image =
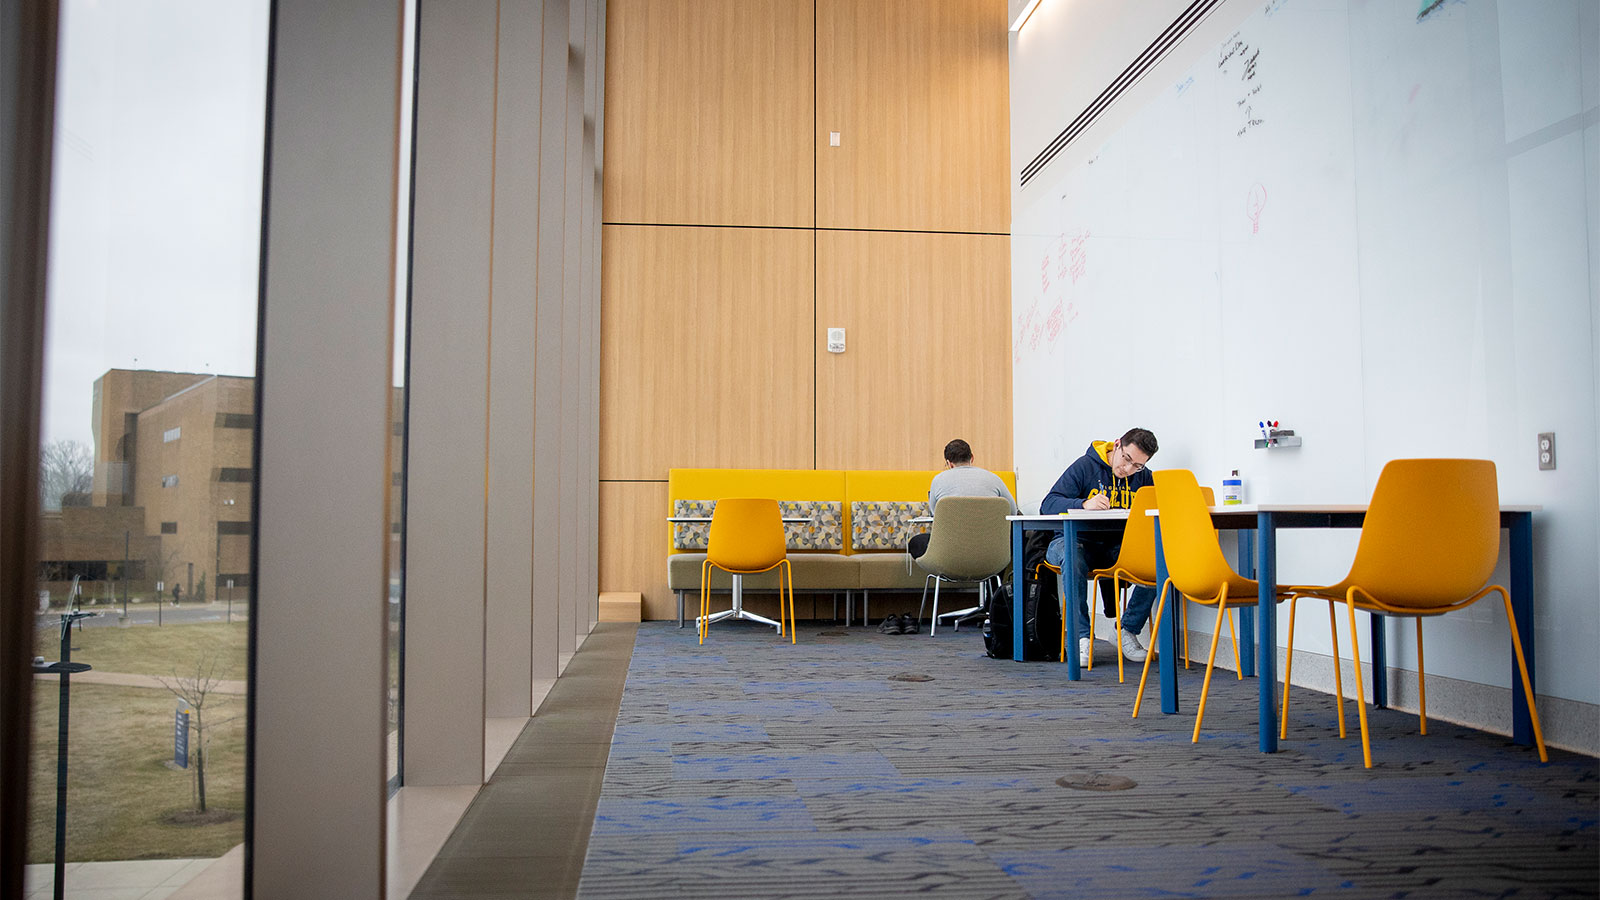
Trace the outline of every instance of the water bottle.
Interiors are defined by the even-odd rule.
[[[1242,480],[1239,474],[1239,470],[1231,470],[1231,474],[1223,480],[1223,505],[1238,505],[1243,503],[1243,491]]]

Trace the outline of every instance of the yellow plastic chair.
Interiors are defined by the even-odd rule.
[[[1157,488],[1163,546],[1169,578],[1162,586],[1152,631],[1152,644],[1156,643],[1169,590],[1176,590],[1191,601],[1216,608],[1217,614],[1192,741],[1197,744],[1202,725],[1225,611],[1231,608],[1254,605],[1258,602],[1258,582],[1238,575],[1224,557],[1201,490],[1192,472],[1176,469],[1153,472]],[[1137,718],[1154,653],[1146,658],[1133,713]],[[1283,587],[1278,592],[1280,601],[1295,588]]]
[[[759,574],[781,566],[779,581],[779,637],[784,634],[785,583],[787,588],[789,618],[788,627],[791,644],[795,643],[794,602],[791,567],[786,557],[786,542],[778,501],[770,499],[731,498],[717,500],[709,530],[707,556],[701,567],[701,610],[699,622],[699,642],[703,644],[709,629],[709,578],[712,567],[735,575]]]
[[[1155,486],[1145,486],[1135,493],[1117,559],[1112,566],[1096,569],[1087,574],[1090,590],[1091,609],[1099,578],[1113,579],[1114,632],[1119,629],[1124,603],[1123,587],[1135,585],[1156,588],[1155,520],[1146,512],[1157,507]],[[1119,683],[1124,683],[1124,660],[1119,643],[1116,649]],[[1232,611],[1228,610],[1230,631],[1233,637],[1237,671],[1239,667],[1237,639],[1233,627]],[[1200,487],[1207,506],[1213,505],[1214,497],[1211,487]],[[1061,662],[1065,662],[1066,642],[1066,622],[1063,614]],[[1090,638],[1093,642],[1097,629],[1097,616],[1090,616]],[[1060,576],[1060,568],[1044,562],[1044,566]],[[1185,629],[1185,662],[1187,668],[1188,658],[1187,629]],[[1087,668],[1092,670],[1092,656]]]
[[[1460,459],[1391,460],[1382,471],[1370,502],[1350,574],[1339,583],[1323,587],[1296,587],[1294,595],[1324,598],[1331,604],[1342,601],[1347,607],[1355,669],[1360,672],[1355,611],[1416,618],[1420,732],[1426,735],[1426,699],[1423,684],[1422,619],[1462,609],[1492,593],[1500,594],[1506,610],[1512,644],[1541,762],[1548,761],[1532,688],[1509,595],[1503,585],[1484,585],[1494,572],[1498,556],[1500,532],[1496,468],[1492,461]],[[1369,727],[1360,676],[1356,682],[1365,767],[1372,768]],[[1287,698],[1289,670],[1285,666],[1285,693]]]
[[[1238,644],[1236,624],[1233,609],[1229,608],[1226,612],[1232,647],[1235,660],[1235,670],[1239,681],[1243,677]],[[1190,668],[1190,661],[1189,632],[1186,626],[1186,611],[1180,606],[1179,622],[1184,625],[1182,634],[1183,640],[1183,648],[1185,670]],[[1201,490],[1205,503],[1208,507],[1215,506],[1214,491],[1210,486],[1201,486]],[[1153,524],[1152,526],[1152,545],[1153,543]]]

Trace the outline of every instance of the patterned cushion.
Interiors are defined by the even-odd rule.
[[[784,518],[809,517],[809,522],[785,523],[786,547],[790,550],[837,550],[843,548],[842,503],[838,501],[779,501],[780,513]],[[704,517],[709,520],[704,522],[673,523],[673,548],[680,550],[706,550],[708,546],[710,522],[716,504],[715,500],[680,500],[674,500],[672,516],[677,517]]]
[[[912,523],[910,519],[932,515],[927,501],[853,501],[851,505],[852,525],[852,550],[904,550],[911,536],[928,531],[928,523]]]
[[[673,523],[673,548],[679,550],[707,550],[710,524],[709,520],[714,510],[716,500],[687,500],[679,499],[673,501],[672,516],[677,517],[706,517],[706,522]]]
[[[786,545],[788,550],[838,550],[843,548],[842,501],[779,501],[780,511],[783,518],[810,517],[811,522],[785,523]]]

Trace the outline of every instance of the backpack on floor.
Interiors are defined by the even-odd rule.
[[[1027,531],[1024,547],[1023,602],[1023,659],[1027,661],[1058,661],[1061,656],[1061,621],[1057,574],[1042,566],[1048,546],[1057,533],[1050,531]],[[1013,659],[1012,607],[1014,577],[994,599],[983,627],[983,634],[987,656],[999,659]]]

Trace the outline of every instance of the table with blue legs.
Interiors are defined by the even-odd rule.
[[[1012,604],[1013,661],[1023,660],[1023,632],[1022,593],[1018,574],[1023,573],[1023,546],[1026,531],[1042,530],[1063,533],[1067,550],[1064,560],[1062,579],[1063,620],[1066,630],[1065,648],[1076,648],[1078,638],[1075,617],[1072,613],[1079,601],[1087,602],[1086,591],[1087,572],[1075,569],[1077,554],[1071,552],[1081,531],[1121,531],[1125,526],[1128,512],[1125,508],[1106,510],[1073,510],[1069,514],[1035,515],[1016,515],[1007,517],[1012,524],[1013,584]],[[1069,680],[1077,680],[1081,677],[1077,653],[1065,653]],[[1074,567],[1073,572],[1066,572],[1067,567]]]
[[[1248,610],[1243,610],[1240,646],[1242,674],[1259,676],[1259,743],[1261,752],[1276,752],[1278,741],[1276,697],[1276,538],[1279,528],[1361,528],[1367,508],[1365,504],[1257,504],[1211,507],[1212,523],[1219,529],[1240,531],[1239,573],[1249,575],[1253,564],[1259,589],[1253,624]],[[1542,508],[1536,505],[1505,505],[1500,508],[1501,527],[1510,531],[1510,597],[1531,684],[1536,684],[1533,614],[1533,567],[1532,514]],[[1180,603],[1170,596],[1161,623],[1158,652],[1162,712],[1179,712],[1176,653]],[[1374,705],[1380,709],[1388,705],[1384,615],[1372,615],[1370,629]],[[1513,742],[1527,746],[1533,743],[1531,720],[1523,692],[1515,688],[1519,681],[1514,652],[1511,656]],[[1151,510],[1156,519],[1158,583],[1166,582],[1167,570],[1161,543],[1159,513]]]

